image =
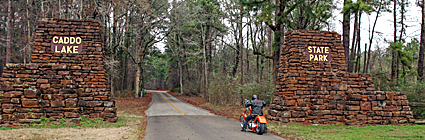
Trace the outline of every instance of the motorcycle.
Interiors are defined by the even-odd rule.
[[[267,125],[267,118],[266,120],[265,116],[258,115],[253,119],[248,121],[247,129],[249,129],[255,132],[260,135],[264,134],[262,133],[267,133],[267,128],[266,123]],[[253,108],[249,107],[241,114],[240,119],[240,124],[243,129],[244,120],[246,119],[246,117],[252,114],[252,109]],[[246,113],[248,110],[249,114]]]

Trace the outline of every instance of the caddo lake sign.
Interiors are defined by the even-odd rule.
[[[311,62],[330,62],[331,57],[330,55],[330,51],[331,49],[327,46],[308,46],[307,49],[307,59]]]
[[[108,76],[105,68],[103,42],[101,33],[103,28],[98,21],[78,19],[54,19],[46,18],[38,20],[35,34],[30,63],[22,64],[18,64],[8,63],[0,77],[0,127],[5,126],[27,126],[33,123],[38,123],[42,122],[42,116],[51,120],[62,121],[61,117],[67,120],[78,123],[82,117],[96,120],[100,119],[109,122],[116,122],[118,118],[116,115],[117,110],[115,106],[115,101],[111,99],[110,89],[108,85]]]
[[[78,54],[82,52],[83,46],[83,42],[81,38],[82,37],[74,36],[54,36],[51,41],[51,49],[53,53],[58,54]]]

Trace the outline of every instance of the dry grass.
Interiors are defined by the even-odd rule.
[[[76,128],[61,127],[63,128],[25,128],[6,130],[0,130],[0,139],[27,139],[31,140],[50,139],[81,139],[100,140],[109,139],[113,140],[118,139],[142,139],[145,135],[145,129],[147,125],[146,118],[144,111],[147,109],[151,99],[151,95],[149,94],[142,98],[126,98],[114,99],[116,102],[117,111],[118,109],[117,115],[119,118],[118,122],[116,122],[124,125],[110,125],[102,123],[103,124],[95,125],[90,127],[86,127],[72,126]]]

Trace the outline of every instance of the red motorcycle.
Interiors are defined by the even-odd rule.
[[[261,134],[266,133],[267,128],[266,127],[267,119],[263,116],[258,115],[253,119],[248,121],[248,128],[246,129],[249,129],[255,132],[260,135],[263,135]],[[244,121],[246,118],[248,116],[252,114],[252,108],[250,107],[248,107],[240,117],[240,123],[241,127],[243,127]],[[249,114],[246,114],[246,111],[249,111]]]

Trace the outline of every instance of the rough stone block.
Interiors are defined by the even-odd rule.
[[[28,99],[24,98],[23,100],[22,98],[22,107],[29,108],[34,108],[38,107],[38,103],[37,99]]]
[[[47,79],[37,79],[37,81],[36,82],[41,84],[45,84],[49,83],[49,80]]]
[[[20,98],[11,98],[10,101],[10,103],[17,104],[21,103],[20,102]]]
[[[297,100],[287,100],[285,103],[286,106],[295,106],[297,102],[295,101]]]
[[[103,106],[104,102],[103,104],[103,101],[87,101],[85,105],[87,107],[98,107]]]
[[[360,106],[347,106],[347,110],[354,111],[359,111],[360,110]]]
[[[386,96],[380,95],[375,96],[378,98],[375,100],[382,101],[386,100]]]
[[[78,99],[76,98],[69,98],[65,100],[65,103],[66,107],[71,107],[72,108],[77,107],[78,103]]]
[[[23,94],[23,92],[21,91],[8,91],[10,92],[6,92],[2,95],[4,95],[3,98],[20,98]]]
[[[13,86],[11,85],[0,85],[0,91],[8,91],[13,90]]]
[[[66,65],[62,65],[58,64],[60,65],[53,65],[52,68],[54,70],[67,70],[68,66]]]
[[[115,102],[113,101],[105,101],[104,104],[104,106],[109,107],[114,107],[115,106]]]
[[[25,89],[24,92],[24,96],[27,98],[33,98],[37,97],[37,90],[35,89]]]
[[[45,89],[50,88],[50,84],[41,84],[40,87],[41,89]]]
[[[356,94],[352,94],[348,97],[351,97],[349,99],[354,101],[358,101],[362,100],[362,95]]]
[[[51,101],[50,102],[50,106],[53,107],[65,107],[65,101],[61,100],[53,100]]]
[[[367,111],[371,109],[371,102],[364,102],[362,103],[361,104],[361,110],[363,111]]]
[[[70,118],[77,118],[81,115],[78,113],[70,112],[66,112],[64,113],[65,117]]]

